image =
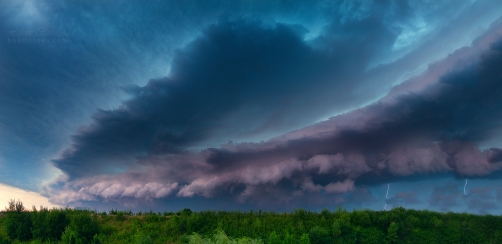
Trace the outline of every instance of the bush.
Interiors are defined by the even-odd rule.
[[[61,239],[62,234],[65,230],[66,226],[68,226],[70,222],[66,214],[63,210],[55,209],[50,211],[45,208],[41,208],[38,212],[34,211],[32,214],[33,216],[33,228],[32,230],[33,238],[42,240],[43,241],[57,241]]]
[[[5,215],[4,225],[7,236],[11,239],[16,239],[22,241],[29,241],[32,237],[31,229],[32,227],[32,220],[29,212],[25,212],[25,209],[22,202],[18,200],[19,201],[9,200],[9,206]]]
[[[89,212],[77,212],[70,217],[70,225],[66,229],[61,238],[64,243],[72,244],[75,243],[91,243],[95,241],[95,237],[99,232],[99,226],[95,216],[91,216]]]
[[[68,226],[62,235],[61,240],[64,244],[80,244],[84,242],[80,239],[78,237],[77,233],[73,227],[69,226]]]
[[[33,238],[38,239],[45,240],[47,239],[47,235],[48,229],[46,222],[46,214],[47,216],[49,211],[45,208],[41,208],[39,212],[34,211],[32,214],[32,220],[33,224],[32,231]],[[59,238],[61,237],[61,233],[58,237]]]
[[[235,239],[228,237],[225,233],[225,232],[220,229],[217,229],[214,234],[212,239],[210,238],[202,238],[199,234],[195,232],[191,235],[187,236],[186,241],[182,241],[182,243],[197,244],[263,244],[263,241],[259,239],[254,239],[247,237],[243,237]]]
[[[194,232],[193,234],[188,236],[188,241],[189,239],[188,243],[191,244],[203,244],[204,242],[204,241],[199,234],[198,234]]]
[[[218,229],[213,236],[214,243],[221,244],[225,244],[230,243],[230,239],[223,230],[219,229]]]
[[[126,219],[126,217],[124,213],[122,212],[118,212],[115,217],[116,220],[119,221],[125,221]]]

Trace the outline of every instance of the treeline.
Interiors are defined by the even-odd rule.
[[[21,201],[10,200],[5,212],[0,218],[1,229],[0,230],[0,244],[16,242],[55,243],[61,242],[64,243],[101,243],[97,237],[100,231],[100,227],[97,216],[89,211],[76,210],[71,208],[61,209],[49,209],[42,207],[38,210],[34,207],[31,211],[27,211]]]
[[[314,212],[298,209],[290,213],[282,213],[259,211],[242,212],[236,211],[210,211],[192,212],[189,208],[176,212],[145,212],[118,211],[100,212],[87,210],[34,208],[27,212],[21,202],[10,201],[8,210],[0,218],[0,243],[152,243],[258,243],[269,244],[369,243],[502,243],[502,217],[489,215],[482,216],[464,213],[443,213],[396,208],[388,211],[359,210],[348,212],[339,208],[335,211],[324,210],[320,212]]]

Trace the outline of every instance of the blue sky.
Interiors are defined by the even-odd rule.
[[[500,213],[499,204],[502,200],[501,104],[502,77],[498,68],[502,63],[502,4],[498,1],[129,1],[0,1],[0,31],[3,35],[0,47],[0,183],[40,194],[56,205],[81,207],[174,210],[188,206],[194,209],[259,209],[289,210],[299,207],[314,209],[342,207],[380,209],[401,206],[412,208],[481,213]]]

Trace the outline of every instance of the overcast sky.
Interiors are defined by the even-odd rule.
[[[0,0],[0,125],[0,195],[8,199],[16,187],[55,205],[101,209],[172,210],[189,207],[195,210],[214,209],[269,209],[287,211],[300,207],[309,209],[366,208],[378,210],[402,206],[407,208],[501,214],[502,192],[502,10],[502,2],[497,0],[431,1],[427,0],[337,1],[160,1]]]

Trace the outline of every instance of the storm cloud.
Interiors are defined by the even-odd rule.
[[[241,202],[254,200],[279,203],[304,202],[308,199],[337,202],[349,201],[356,204],[376,201],[369,190],[357,184],[379,184],[382,180],[401,179],[411,175],[451,172],[460,176],[485,176],[497,171],[502,167],[499,148],[479,149],[475,144],[489,139],[497,129],[502,115],[497,109],[502,105],[500,85],[502,74],[499,68],[502,64],[502,41],[494,41],[479,60],[444,74],[435,82],[420,90],[397,95],[356,110],[333,117],[325,121],[261,142],[227,143],[217,148],[209,148],[198,151],[183,149],[200,140],[205,123],[217,123],[225,111],[232,110],[241,97],[253,98],[253,86],[249,84],[246,92],[232,88],[234,78],[226,80],[227,73],[214,72],[214,68],[200,68],[199,72],[183,73],[182,67],[214,66],[214,62],[181,61],[185,54],[180,54],[178,62],[187,66],[173,66],[173,78],[150,81],[148,85],[138,90],[139,95],[114,111],[102,111],[95,116],[95,124],[83,129],[75,138],[75,145],[53,162],[67,173],[70,179],[64,183],[65,190],[78,190],[76,201],[95,196],[110,198],[133,196],[146,199],[154,197],[191,197],[198,195],[210,198],[232,193]],[[110,155],[139,155],[126,172],[97,179],[75,172],[94,167],[104,171],[103,166],[97,166],[101,155],[99,151]],[[271,37],[264,48],[275,43],[274,36],[289,37],[291,55],[319,59],[311,49],[304,45],[291,28],[277,26],[271,29],[257,30],[268,32]],[[210,76],[204,72],[224,77],[216,80],[223,83],[201,85],[200,90],[192,99],[183,96],[182,87],[188,86],[190,91],[198,89],[199,85],[190,83]],[[430,201],[431,206],[453,206],[459,196],[452,194],[445,196],[434,192]],[[206,37],[194,42],[188,50],[201,46],[204,59],[213,57],[204,52],[209,48],[200,43],[211,43],[212,38]],[[228,31],[232,23],[224,22],[208,28],[207,35]],[[411,196],[401,194],[392,202],[419,203]],[[224,88],[232,94],[225,96],[231,103],[217,99],[224,95],[216,90]],[[170,107],[179,100],[184,101],[183,110],[177,111]],[[249,23],[237,23],[234,29],[249,27]],[[232,62],[238,66],[238,61],[232,61],[215,67],[229,67]],[[219,40],[232,50],[232,42]],[[272,60],[270,50],[258,56],[267,54],[267,60]],[[293,88],[284,88],[294,90],[294,79],[287,79]],[[79,155],[93,156],[93,161]],[[207,106],[214,109],[198,112]],[[199,115],[206,120],[191,119]],[[204,105],[191,107],[190,102]],[[131,183],[124,186],[114,181]],[[143,182],[143,185],[135,185],[134,181]],[[274,62],[275,67],[281,67],[281,63]],[[248,29],[241,33],[253,33]],[[277,44],[286,42],[282,38]],[[189,76],[182,82],[177,81]]]
[[[212,206],[278,208],[301,206],[316,208],[334,205],[380,209],[387,203],[391,206],[429,207],[447,211],[449,203],[475,211],[494,212],[502,194],[490,185],[476,185],[475,179],[497,178],[501,167],[500,128],[502,44],[502,4],[498,1],[376,1],[233,1],[105,2],[98,4],[44,0],[4,3],[0,15],[0,32],[5,35],[0,50],[0,182],[36,191],[44,183],[41,192],[55,204],[77,206],[148,206],[153,208],[204,201]],[[442,177],[474,180],[468,196],[458,195],[451,182],[441,186],[422,184],[428,180]],[[380,187],[391,185],[390,199],[384,199]]]

